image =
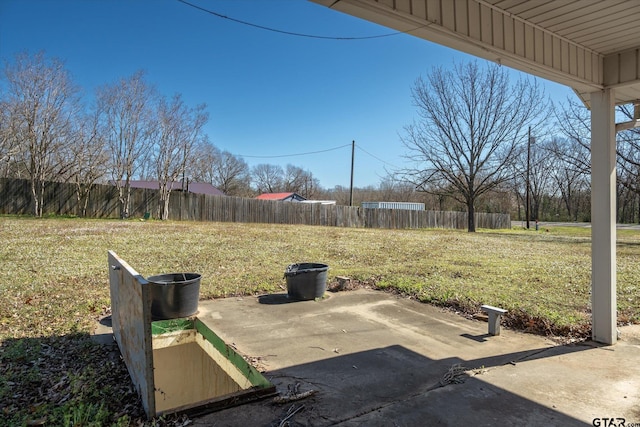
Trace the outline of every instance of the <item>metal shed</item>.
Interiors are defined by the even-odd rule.
[[[371,209],[395,209],[408,210],[425,211],[425,203],[401,202],[362,202],[361,207]]]

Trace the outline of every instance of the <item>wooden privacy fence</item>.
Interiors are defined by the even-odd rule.
[[[316,225],[324,226],[397,229],[420,228],[438,228],[467,229],[467,212],[424,211],[389,209],[370,209],[356,207],[262,200],[236,197],[201,195],[174,191],[171,195],[169,209],[169,218],[175,220]],[[47,183],[44,200],[43,214],[82,216],[84,201],[78,199],[74,183]],[[11,179],[0,179],[0,214],[31,214],[34,209],[29,180]],[[105,218],[121,218],[117,189],[109,185],[96,185],[89,194],[86,211],[86,217]],[[131,189],[130,217],[142,217],[147,213],[155,217],[159,199],[157,190]],[[510,215],[494,213],[475,213],[476,227],[490,229],[511,228]]]

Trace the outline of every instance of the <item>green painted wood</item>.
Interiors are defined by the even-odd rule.
[[[196,318],[194,322],[195,328],[208,341],[240,371],[251,383],[254,387],[263,388],[274,387],[267,379],[232,348],[229,346],[200,320]]]

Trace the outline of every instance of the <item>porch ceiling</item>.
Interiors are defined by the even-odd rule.
[[[586,105],[590,108],[590,93],[607,87],[614,88],[616,104],[637,103],[640,98],[640,7],[640,1],[614,0],[413,0],[310,0],[336,10],[388,27],[544,78],[569,86],[574,89]]]

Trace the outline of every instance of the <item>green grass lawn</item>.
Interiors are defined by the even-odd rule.
[[[118,363],[107,364],[109,356],[92,347],[87,339],[98,318],[108,313],[110,304],[106,250],[113,250],[144,276],[177,271],[202,273],[201,299],[285,291],[284,269],[291,262],[321,262],[329,265],[329,281],[345,275],[362,284],[405,294],[421,301],[450,306],[467,314],[476,312],[482,303],[509,309],[506,323],[516,328],[559,335],[587,336],[590,328],[590,229],[569,227],[534,230],[481,231],[476,233],[448,230],[379,230],[255,224],[99,220],[2,217],[0,221],[0,260],[3,270],[0,281],[0,360],[5,373],[0,375],[0,422],[24,423],[46,417],[55,424],[79,425],[72,420],[100,420],[100,425],[118,421],[125,426],[140,414],[133,409],[120,415],[122,402],[109,402],[109,396],[122,391],[120,383],[101,380],[110,385],[99,389],[86,385],[107,372],[126,383],[126,373]],[[618,311],[620,323],[640,323],[640,232],[625,230],[618,233]],[[62,345],[72,348],[65,363],[78,369],[72,377],[36,363]],[[53,388],[58,383],[63,397],[43,391],[14,399],[16,384],[23,389]],[[60,408],[60,413],[51,415],[53,405]],[[100,367],[90,360],[101,360]]]

